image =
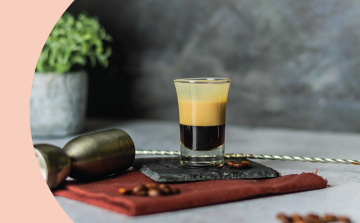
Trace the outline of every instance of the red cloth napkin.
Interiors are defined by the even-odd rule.
[[[80,201],[120,213],[133,216],[183,209],[227,202],[240,200],[260,195],[281,194],[307,190],[325,188],[327,185],[327,180],[313,173],[306,173],[290,175],[271,179],[259,180],[218,180],[194,182],[175,184],[167,184],[171,187],[180,188],[181,194],[156,197],[146,197],[126,195],[120,195],[117,188],[132,188],[140,184],[149,183],[154,183],[154,181],[138,171],[128,171],[124,174],[107,179],[88,183],[84,183],[73,181],[68,182],[64,185],[64,189],[53,191],[54,195],[61,196]]]

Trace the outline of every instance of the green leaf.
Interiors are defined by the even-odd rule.
[[[37,63],[36,67],[36,71],[41,72],[55,72],[62,73],[69,72],[73,65],[76,64],[83,66],[89,61],[91,66],[95,66],[97,62],[106,68],[108,65],[108,58],[111,54],[111,48],[104,49],[103,41],[112,41],[111,35],[106,34],[105,30],[96,18],[92,18],[83,13],[79,14],[76,20],[70,13],[65,12],[54,27],[47,40],[46,41]]]
[[[81,56],[80,55],[72,57],[72,60],[73,64],[78,63],[76,64],[85,65],[86,64],[86,60]]]

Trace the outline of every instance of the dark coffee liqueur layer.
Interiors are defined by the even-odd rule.
[[[181,125],[180,123],[180,139],[182,144],[186,147],[193,150],[206,151],[211,150],[224,144],[225,140],[225,125],[213,126],[195,126]]]

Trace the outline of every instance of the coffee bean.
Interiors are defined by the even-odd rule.
[[[248,165],[244,163],[245,164],[238,162],[234,162],[232,167],[236,168],[237,169],[244,169],[248,168]]]
[[[146,190],[141,190],[134,192],[133,190],[133,194],[135,195],[142,196],[144,196],[148,195]]]
[[[252,167],[252,164],[250,162],[246,161],[242,161],[241,164],[246,164],[248,168]]]
[[[291,219],[289,217],[282,213],[279,213],[277,216],[278,219],[284,223],[291,223]]]
[[[338,216],[337,219],[339,222],[347,223],[351,223],[351,220],[348,218],[344,216]]]
[[[159,190],[160,190],[162,194],[166,195],[171,193],[171,191],[170,187],[164,184],[160,184],[159,186]]]
[[[161,193],[159,189],[151,188],[148,190],[148,196],[154,196],[152,197],[159,196],[161,195]]]
[[[123,188],[119,188],[118,191],[119,193],[124,195],[126,194],[131,195],[129,194],[140,196],[158,196],[162,195],[179,194],[180,192],[181,191],[177,188],[172,188],[165,184],[161,184],[151,183],[149,184],[142,184],[133,188],[131,191],[131,189]]]
[[[335,222],[337,221],[337,217],[335,215],[329,214],[325,214],[325,215],[321,217],[322,221],[327,222]]]
[[[297,214],[293,214],[291,217],[293,222],[298,221],[303,221],[303,217],[302,219],[301,215]]]
[[[283,222],[296,223],[315,223],[332,222],[336,222],[351,223],[351,221],[348,217],[342,216],[338,216],[331,214],[326,214],[321,217],[318,216],[318,215],[310,213],[303,217],[301,215],[297,214],[293,214],[290,218],[284,214],[283,215],[282,213],[277,215],[277,218]]]
[[[132,190],[130,189],[123,188],[119,188],[118,191],[120,194],[127,195],[132,194]]]
[[[305,222],[310,223],[321,223],[321,220],[318,215],[314,214],[308,214],[307,216],[306,214],[305,221]]]
[[[177,188],[171,188],[171,193],[174,194],[179,194],[180,192],[181,191]]]
[[[323,222],[319,219],[315,219],[307,218],[305,220],[306,223],[321,223]]]
[[[145,191],[148,189],[145,187],[146,186],[142,184],[142,185],[137,186],[132,189],[134,190],[132,190],[134,194],[135,194],[140,191]]]
[[[319,218],[319,216],[315,214],[310,213],[306,215],[306,217],[313,218]]]
[[[159,186],[159,184],[153,183],[148,183],[150,184],[145,184],[145,188],[146,187],[149,189],[154,188],[158,188]]]
[[[160,191],[162,195],[166,195],[171,194],[171,193],[170,189],[164,188],[165,189],[160,189]]]

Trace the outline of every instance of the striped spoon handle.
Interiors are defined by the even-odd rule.
[[[341,159],[321,158],[302,157],[296,156],[291,156],[269,155],[247,154],[241,154],[229,153],[224,155],[224,157],[229,158],[240,158],[259,159],[270,160],[291,161],[298,161],[305,162],[322,163],[343,164],[347,164],[360,165],[360,160]],[[180,151],[174,151],[154,150],[136,150],[136,154],[139,155],[180,155]]]

